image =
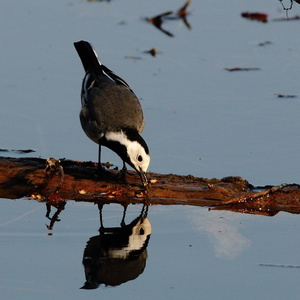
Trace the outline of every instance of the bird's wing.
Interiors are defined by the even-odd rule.
[[[102,64],[101,65],[101,69],[113,80],[116,84],[124,86],[128,89],[134,94],[134,93],[127,82],[121,78],[112,71]]]

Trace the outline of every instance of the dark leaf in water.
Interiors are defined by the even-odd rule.
[[[249,71],[256,70],[260,70],[260,68],[241,68],[238,67],[234,68],[226,68],[224,69],[231,72],[236,71]]]
[[[191,26],[187,20],[187,18],[185,17],[183,18],[182,19],[184,23],[187,27],[187,28],[191,30]]]
[[[248,12],[245,12],[241,13],[241,15],[244,19],[245,18],[252,20],[256,20],[261,22],[266,23],[268,22],[268,15],[264,13],[256,13],[258,12],[252,13]]]
[[[156,57],[156,54],[161,52],[159,51],[155,48],[152,48],[152,49],[145,51],[145,53],[149,53],[150,54],[154,57]]]
[[[278,94],[274,94],[279,98],[295,98],[298,96],[296,95],[288,95]]]
[[[185,4],[178,10],[177,14],[179,18],[181,18],[188,15],[189,13],[188,11],[187,13],[187,8],[188,6],[191,2],[191,0],[187,0]]]
[[[18,150],[12,150],[19,153],[30,153],[35,152],[35,150],[29,149],[22,149]]]
[[[174,11],[169,11],[167,12],[166,12],[151,18],[146,18],[146,20],[156,26],[161,26],[163,22],[163,17],[168,16],[174,13],[172,12]]]
[[[173,37],[172,33],[162,28],[162,25],[165,20],[177,20],[181,19],[188,28],[188,29],[192,29],[187,19],[187,17],[190,13],[187,11],[187,7],[191,4],[191,0],[187,0],[183,6],[175,13],[173,11],[169,11],[151,18],[146,18],[147,21],[169,36]]]
[[[191,27],[187,20],[187,15],[189,15],[189,11],[188,13],[187,8],[191,2],[191,0],[187,0],[185,4],[178,10],[177,15],[179,19],[182,19],[186,26],[190,29],[191,29]]]
[[[14,150],[4,149],[0,149],[0,152],[16,152],[21,154],[24,153],[30,153],[35,152],[35,150],[29,149],[24,149]]]
[[[164,13],[151,18],[146,18],[147,21],[152,24],[157,28],[167,35],[171,37],[175,36],[174,35],[168,31],[167,31],[161,27],[163,22],[163,17],[173,14],[173,11],[169,11]]]
[[[263,41],[265,42],[261,42],[257,45],[259,46],[263,46],[272,44],[272,42],[270,41]]]

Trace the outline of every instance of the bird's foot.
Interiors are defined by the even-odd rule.
[[[129,175],[131,175],[127,170],[126,166],[125,168],[124,166],[117,175],[117,179],[121,180],[122,182],[127,183],[126,178],[127,173]]]
[[[110,181],[113,177],[115,175],[108,170],[103,167],[102,164],[98,164],[98,166],[96,170],[95,175],[97,178],[104,179],[110,179]]]

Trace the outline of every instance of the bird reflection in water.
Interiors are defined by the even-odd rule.
[[[151,233],[151,225],[147,217],[148,211],[148,206],[144,205],[139,216],[126,226],[125,219],[127,204],[124,208],[122,219],[119,227],[105,228],[103,224],[102,212],[104,204],[99,204],[100,224],[99,235],[90,238],[84,251],[83,260],[83,264],[85,272],[86,281],[82,289],[97,289],[102,283],[106,286],[117,286],[126,282],[137,278],[144,270],[146,265],[147,253],[146,249],[148,245]]]

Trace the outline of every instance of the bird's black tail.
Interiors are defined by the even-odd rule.
[[[101,64],[99,61],[96,53],[92,47],[91,44],[85,41],[79,41],[74,43],[75,48],[82,62],[84,68],[86,72],[88,71],[93,72],[97,71],[102,73],[101,66],[100,68]]]
[[[103,65],[99,60],[97,54],[93,48],[92,48],[91,44],[85,41],[78,41],[80,42],[75,42],[74,45],[82,62],[85,72],[92,72],[98,74],[104,74],[106,75],[117,84],[125,86],[127,88],[134,94],[129,85],[123,79],[118,76],[112,71]]]

